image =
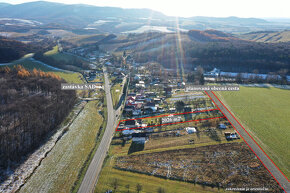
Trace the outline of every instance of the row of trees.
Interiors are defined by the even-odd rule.
[[[39,70],[28,71],[20,65],[13,69],[4,68],[0,69],[0,152],[0,167],[5,168],[9,166],[11,162],[19,162],[22,158],[39,146],[46,139],[48,135],[52,134],[60,123],[61,123],[71,110],[75,104],[76,96],[75,91],[65,91],[61,90],[61,82],[64,82],[60,78],[49,73],[45,73]]]

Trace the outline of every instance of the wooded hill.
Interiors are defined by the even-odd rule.
[[[175,68],[181,64],[183,65],[184,69],[191,70],[198,66],[202,66],[205,70],[212,70],[214,67],[219,68],[224,71],[235,72],[252,72],[253,70],[257,70],[261,73],[276,72],[282,69],[287,69],[290,71],[290,43],[267,43],[248,41],[236,38],[230,34],[214,30],[206,30],[204,31],[192,30],[188,32],[174,33],[156,33],[130,34],[125,38],[123,37],[110,40],[100,46],[103,50],[112,47],[116,47],[115,51],[132,50],[135,61],[140,63],[157,61],[167,68]]]
[[[16,60],[24,56],[25,54],[32,53],[39,51],[43,51],[51,49],[52,45],[53,45],[51,42],[47,41],[38,42],[26,44],[19,41],[14,40],[10,39],[2,38],[1,37],[0,35],[0,63],[3,63],[10,62],[14,60]]]
[[[48,73],[38,70],[28,71],[21,66],[17,66],[17,68],[10,69],[9,67],[0,68],[0,137],[0,167],[5,168],[13,162],[18,162],[44,142],[48,135],[52,134],[72,109],[75,103],[76,99],[75,91],[63,91],[60,86],[61,82],[64,82],[60,77],[52,73]]]

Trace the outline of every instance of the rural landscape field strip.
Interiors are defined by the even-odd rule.
[[[251,187],[259,187],[267,183],[267,188],[272,191],[279,192],[279,186],[271,176],[264,168],[262,164],[246,145],[244,142],[234,142],[232,143],[228,143],[184,149],[178,149],[153,153],[147,153],[135,155],[122,156],[116,157],[115,168],[117,169],[157,176],[163,178],[179,180],[195,183],[205,184],[226,188],[231,181],[232,187],[242,187],[245,182]],[[246,173],[246,177],[242,175]],[[263,182],[259,181],[263,178]],[[237,180],[241,178],[244,180]]]
[[[155,118],[168,116],[173,115],[181,115],[188,114],[197,113],[206,112],[220,110],[218,109],[209,109],[207,110],[196,111],[190,112],[181,113],[171,114],[167,114],[154,116],[146,117],[136,118],[130,119],[120,120],[120,122],[122,122],[130,120],[137,120],[149,118]]]
[[[289,187],[289,181],[287,178],[281,171],[273,162],[268,156],[261,148],[257,143],[245,129],[237,120],[227,108],[213,92],[210,93],[210,94],[207,91],[206,94],[210,97],[213,102],[220,110],[227,119],[239,134],[248,146],[256,156],[261,162],[268,171],[281,187],[285,192],[288,192],[290,190]],[[213,99],[210,95],[211,94],[221,103],[221,104],[228,112],[242,129],[245,131],[244,136],[240,134],[242,133],[241,131],[243,130],[240,130],[240,133],[238,130],[220,108]],[[245,140],[245,137],[250,137],[250,139],[252,139],[259,149],[256,148],[256,153],[253,149],[249,144],[250,143]],[[270,161],[269,161],[263,157],[265,154]],[[276,168],[271,167],[271,165],[269,162],[271,162],[274,166]],[[267,164],[263,163],[266,162],[267,160]],[[259,157],[257,154],[257,153],[260,155]],[[279,178],[279,181],[276,179]],[[251,145],[253,146],[253,142]],[[281,177],[284,176],[285,178]],[[263,161],[261,159],[265,160]],[[269,169],[270,167],[271,171]],[[260,152],[258,151],[261,150]],[[274,172],[274,176],[273,174]]]
[[[290,181],[287,177],[279,168],[273,161],[265,152],[261,147],[255,140],[242,125],[228,109],[225,105],[223,105],[234,118],[245,131],[258,146],[263,152],[270,160],[276,167],[284,176],[288,181],[289,183]],[[216,95],[216,94],[213,93],[219,101],[223,104],[220,100]]]
[[[290,109],[288,108],[290,104],[290,89],[281,89],[270,86],[266,88],[248,87],[242,86],[238,93],[219,92],[218,94],[220,99],[231,111],[239,121],[267,154],[279,168],[287,177],[289,180],[290,174],[290,158],[289,143],[290,133],[288,132],[290,128],[289,119]]]
[[[154,125],[145,126],[132,128],[122,129],[118,129],[121,122],[124,122],[130,120],[147,119],[152,118],[163,117],[175,115],[179,115],[195,113],[206,112],[212,111],[216,111],[219,109],[212,109],[208,110],[196,111],[183,113],[173,114],[169,114],[157,116],[147,117],[131,119],[120,120],[116,129],[116,131],[128,130],[137,129],[152,127],[154,127],[170,125],[182,123],[191,122],[207,120],[214,119],[224,118],[224,116],[214,117],[206,118],[202,119],[192,120],[178,122],[166,123],[162,124]]]

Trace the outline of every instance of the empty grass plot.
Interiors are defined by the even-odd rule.
[[[290,106],[290,90],[279,89],[272,87],[267,88],[245,87],[240,87],[240,92],[217,92],[219,97],[235,115],[255,139],[261,147],[288,178],[290,175],[290,153],[289,149],[290,129],[290,123],[289,119],[290,111],[289,104]]]

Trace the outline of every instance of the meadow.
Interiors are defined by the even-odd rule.
[[[96,193],[102,193],[108,190],[113,190],[114,182],[118,184],[116,192],[124,193],[131,192],[136,192],[136,187],[138,183],[143,187],[141,192],[146,193],[158,192],[169,193],[174,193],[178,192],[191,193],[200,192],[198,193],[209,192],[227,192],[223,189],[213,188],[207,186],[203,186],[198,184],[189,183],[180,181],[165,179],[148,175],[130,172],[118,170],[113,168],[114,164],[114,160],[116,155],[115,153],[113,157],[111,153],[107,158],[105,164],[103,168],[95,190]],[[115,148],[111,146],[111,150]]]
[[[71,192],[74,186],[79,184],[80,173],[81,173],[83,167],[87,168],[88,162],[87,161],[91,156],[91,152],[95,150],[100,140],[96,140],[99,129],[103,122],[103,117],[98,113],[102,108],[97,101],[92,101],[88,103],[77,117],[69,128],[65,135],[58,141],[52,150],[42,162],[31,177],[20,190],[19,192]]]
[[[290,90],[285,90],[272,87],[267,88],[247,87],[240,87],[240,91],[236,92],[217,92],[218,96],[234,114],[241,123],[262,148],[269,156],[285,175],[289,178],[290,174],[290,153],[289,149],[290,129],[290,118],[289,120],[290,112]]]

